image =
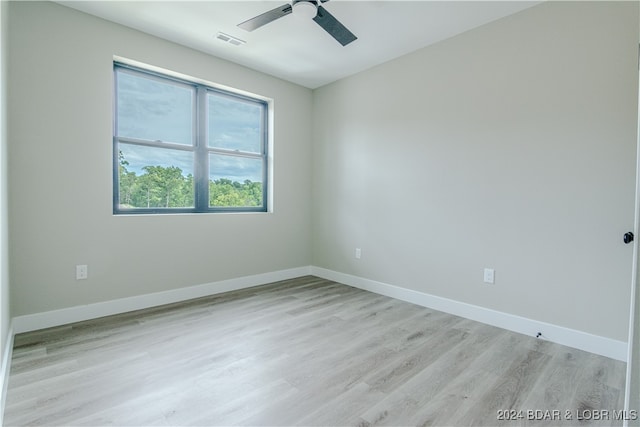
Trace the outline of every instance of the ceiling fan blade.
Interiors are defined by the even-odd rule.
[[[345,46],[358,38],[352,33],[324,8],[318,4],[317,11],[317,15],[312,19],[341,44]]]
[[[237,26],[247,31],[252,31],[269,23],[275,20],[292,13],[292,8],[291,4],[285,4],[241,23]]]

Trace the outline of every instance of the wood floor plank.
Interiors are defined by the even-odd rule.
[[[550,356],[531,350],[526,353],[525,357],[514,360],[510,367],[500,376],[498,381],[479,399],[476,404],[460,417],[454,418],[453,423],[457,425],[482,425],[493,418],[493,425],[503,425],[498,414],[500,410],[521,408],[524,400],[532,389],[539,373],[549,362]],[[508,420],[507,425],[512,421]]]
[[[435,361],[400,385],[396,390],[362,415],[362,419],[367,421],[370,425],[395,425],[399,424],[411,425],[416,412],[435,398],[453,381],[465,374],[469,365],[497,339],[501,331],[497,328],[475,323],[473,328],[466,330],[471,333]]]
[[[15,336],[4,420],[6,425],[224,426],[368,425],[574,425],[579,421],[521,420],[505,422],[497,419],[497,411],[504,409],[523,410],[530,409],[574,411],[622,410],[625,367],[624,363],[536,339],[311,276],[266,285]],[[579,420],[580,425],[617,425],[611,420]]]

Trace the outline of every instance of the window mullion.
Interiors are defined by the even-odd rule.
[[[236,150],[231,150],[214,148],[208,147],[207,149],[210,153],[229,156],[236,157],[250,158],[257,159],[262,159],[265,155],[262,153],[255,153]]]
[[[204,87],[198,85],[196,100],[196,133],[195,180],[196,190],[195,199],[196,211],[203,212],[209,209],[209,187],[208,183],[209,167],[209,162],[207,150],[208,133],[207,118],[207,100],[206,96],[207,92]]]
[[[116,136],[117,142],[125,144],[143,146],[184,151],[193,151],[194,147],[190,145],[179,144],[158,140],[156,141],[125,137]]]

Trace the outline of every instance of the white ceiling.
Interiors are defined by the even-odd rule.
[[[91,0],[87,1],[57,1],[64,5],[213,55],[313,89],[372,67],[421,48],[538,4],[541,1],[425,1],[333,0],[322,5],[359,38],[344,48],[313,21],[291,14],[250,32],[238,28],[237,24],[283,4],[287,0],[271,1],[112,1]],[[241,47],[219,41],[215,36],[220,31],[246,41]]]

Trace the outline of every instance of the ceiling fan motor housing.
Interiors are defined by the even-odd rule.
[[[292,0],[292,5],[294,8],[297,4],[308,3],[316,7],[318,6],[318,0]]]
[[[314,18],[317,14],[318,4],[318,0],[292,0],[293,13],[310,18],[310,19]]]

